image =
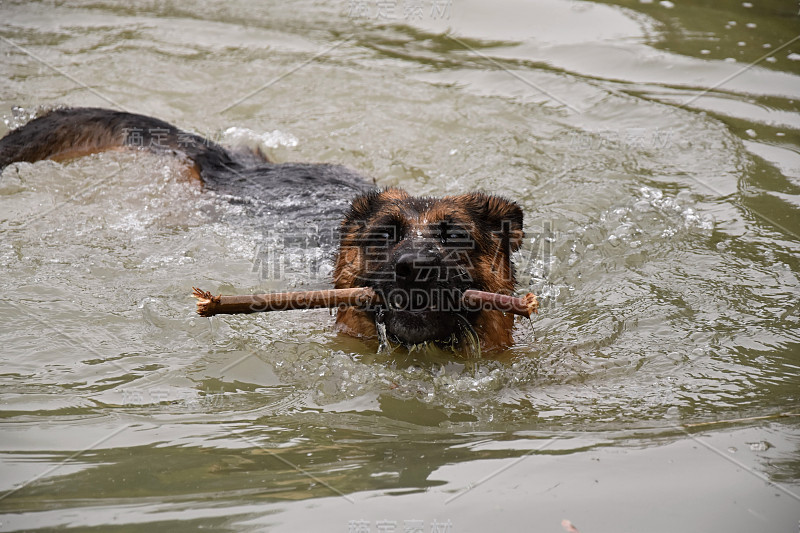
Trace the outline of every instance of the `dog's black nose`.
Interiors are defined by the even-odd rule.
[[[431,255],[408,252],[402,254],[397,260],[395,266],[395,273],[398,281],[423,283],[434,281],[439,277],[439,263],[435,257]]]

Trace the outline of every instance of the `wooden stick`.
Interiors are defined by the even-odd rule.
[[[376,296],[373,290],[369,288],[336,289],[326,290],[260,294],[233,296],[214,296],[210,293],[194,287],[193,295],[198,299],[197,306],[197,313],[202,316],[210,317],[219,314],[239,314],[260,312],[304,309],[329,308],[344,306],[367,306]]]
[[[466,290],[463,295],[463,300],[467,305],[479,307],[489,310],[499,310],[527,317],[538,312],[538,298],[532,293],[528,293],[522,297],[514,297],[509,295],[473,290]]]
[[[193,296],[197,298],[197,312],[200,316],[209,317],[219,314],[245,314],[258,312],[355,306],[362,307],[380,303],[380,297],[370,288],[361,288],[339,289],[231,296],[214,296],[209,292],[193,287]],[[538,300],[531,292],[520,298],[512,296],[467,289],[463,295],[462,300],[467,306],[508,312],[527,317],[538,312]]]

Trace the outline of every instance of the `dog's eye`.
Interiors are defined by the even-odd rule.
[[[398,227],[394,225],[380,225],[368,229],[363,235],[362,241],[365,246],[370,247],[387,247],[397,243],[400,239],[400,231]]]
[[[470,239],[470,234],[462,227],[445,222],[443,222],[439,225],[438,230],[439,238],[442,244],[452,246],[463,246],[469,243]]]

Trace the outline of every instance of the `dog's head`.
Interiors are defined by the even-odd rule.
[[[372,310],[343,309],[338,312],[337,323],[341,330],[355,335],[372,336],[376,335],[376,323],[383,325],[389,338],[407,345],[434,342],[446,343],[456,339],[465,326],[475,331],[485,349],[509,346],[512,342],[513,317],[499,311],[467,308],[460,297],[468,289],[510,294],[516,285],[510,257],[511,253],[519,248],[523,237],[522,225],[523,213],[518,205],[500,197],[478,193],[438,198],[413,197],[398,188],[370,192],[355,198],[341,225],[340,247],[336,261],[334,275],[336,288],[370,287],[378,293],[384,304]]]

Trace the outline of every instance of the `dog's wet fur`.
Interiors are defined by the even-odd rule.
[[[376,190],[366,178],[338,164],[272,163],[259,151],[226,148],[153,117],[98,108],[61,108],[45,113],[0,139],[0,170],[15,162],[33,162],[45,159],[64,160],[102,151],[129,148],[174,154],[185,159],[189,173],[210,189],[239,198],[246,197],[275,216],[339,221],[339,242],[333,277],[335,288],[371,287],[382,297],[383,305],[372,309],[345,308],[337,311],[336,324],[340,332],[370,338],[382,333],[388,340],[409,346],[427,343],[458,345],[464,335],[476,336],[484,350],[501,349],[512,345],[513,316],[500,311],[466,308],[460,296],[468,288],[511,295],[516,284],[510,255],[520,246],[523,236],[523,212],[517,204],[500,197],[477,192],[440,198],[411,196],[399,188]],[[294,206],[282,211],[277,203]]]

